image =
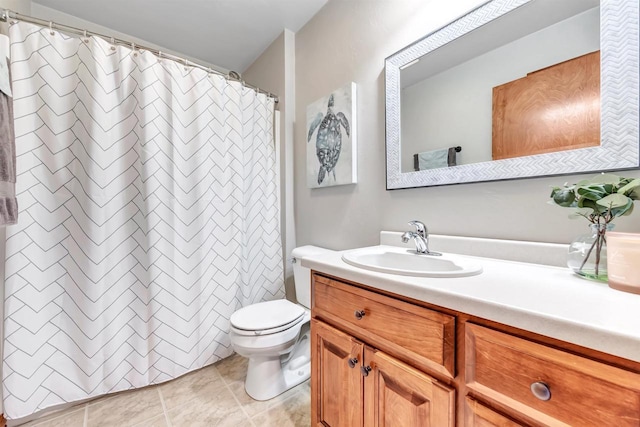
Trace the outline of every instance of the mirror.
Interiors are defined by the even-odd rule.
[[[386,97],[387,189],[393,189],[633,168],[640,166],[638,135],[638,3],[632,0],[493,0],[388,58],[385,65]]]

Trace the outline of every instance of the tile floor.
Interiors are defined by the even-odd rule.
[[[21,425],[32,427],[97,427],[101,426],[172,427],[224,426],[283,427],[310,427],[310,388],[309,380],[269,401],[263,402],[253,401],[244,390],[244,379],[246,371],[247,359],[234,355],[215,364],[166,383],[141,389],[109,395],[32,422]]]

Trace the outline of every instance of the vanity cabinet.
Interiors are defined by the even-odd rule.
[[[312,319],[312,390],[312,425],[318,426],[347,427],[377,427],[397,425],[414,426],[453,427],[454,423],[455,391],[428,375],[382,352],[365,345],[351,336],[321,322]]]
[[[358,288],[314,273],[313,280],[311,337],[312,353],[312,425],[339,427],[408,425],[442,427],[454,427],[455,390],[425,372],[429,370],[452,379],[454,370],[454,317]]]
[[[376,426],[436,426],[501,427],[524,426],[640,426],[640,364],[451,310],[370,288],[364,285],[312,272],[312,425],[337,427]]]

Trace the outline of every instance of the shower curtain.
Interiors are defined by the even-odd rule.
[[[17,191],[20,209],[19,225],[7,228],[4,315],[3,394],[5,414],[13,420],[55,405],[168,380],[231,355],[228,317],[241,306],[284,296],[273,134],[274,101],[236,82],[144,52],[110,44],[99,38],[72,37],[27,23],[15,23],[10,29],[17,151]]]

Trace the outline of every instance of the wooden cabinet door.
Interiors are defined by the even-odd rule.
[[[596,51],[531,73],[522,78],[493,88],[492,157],[495,160],[577,149],[600,145],[600,52]]]
[[[365,368],[371,368],[365,379],[365,426],[370,427],[454,427],[455,394],[454,390],[424,373],[413,368],[381,352],[365,347]]]
[[[319,321],[311,319],[311,342],[312,360],[311,393],[312,398],[311,421],[311,426],[348,427],[363,427],[363,376],[360,369],[363,361],[363,344],[352,337]]]
[[[520,424],[493,410],[473,399],[469,397],[466,397],[465,402],[465,427],[523,427],[523,424]]]

